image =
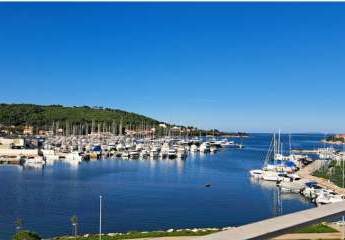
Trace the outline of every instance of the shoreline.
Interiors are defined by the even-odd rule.
[[[345,189],[342,188],[337,186],[336,184],[330,181],[329,180],[314,176],[312,174],[320,168],[323,160],[315,160],[315,161],[305,167],[301,169],[297,172],[299,176],[305,179],[317,182],[317,184],[321,186],[322,187],[332,190],[337,193],[340,194],[344,194],[345,196]]]
[[[320,142],[333,145],[344,145],[345,143],[345,142],[337,141],[331,141],[323,140]]]
[[[204,236],[233,228],[236,227],[227,227],[223,228],[204,228],[182,229],[176,229],[178,230],[171,229],[164,231],[148,231],[138,232],[116,233],[106,233],[102,234],[102,238],[108,240],[121,240],[125,239],[148,240],[193,240],[198,238]],[[342,228],[335,223],[327,222],[322,222],[318,224],[312,224],[290,232],[278,236],[273,238],[275,240],[286,240],[309,239],[338,239],[342,232]],[[71,235],[45,239],[46,240],[65,240],[74,239],[97,240],[99,239],[99,234],[84,234],[82,235],[77,235],[77,237]]]
[[[193,237],[202,236],[222,231],[227,230],[234,227],[222,227],[218,228],[214,227],[212,228],[197,228],[175,229],[162,230],[150,231],[131,231],[123,233],[119,232],[102,233],[102,236],[111,238],[112,239],[136,239],[149,238],[172,237]],[[85,234],[77,235],[78,239],[83,238],[90,239],[88,238],[94,239],[92,238],[98,239],[99,235],[98,233],[87,233]],[[75,236],[67,235],[65,236],[59,236],[47,239],[54,240],[61,240],[74,239]]]

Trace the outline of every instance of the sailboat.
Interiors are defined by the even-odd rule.
[[[264,165],[262,169],[258,169],[250,170],[250,175],[255,178],[264,180],[269,181],[281,181],[285,179],[288,173],[292,173],[295,171],[296,167],[294,163],[290,161],[283,161],[276,158],[281,156],[282,148],[280,137],[280,131],[277,140],[275,134],[274,134],[265,158]]]

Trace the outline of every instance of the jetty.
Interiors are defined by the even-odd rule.
[[[0,148],[0,164],[20,164],[21,160],[21,158],[26,157],[34,157],[38,156],[38,150],[36,149],[4,149]]]
[[[319,150],[311,149],[295,149],[291,150],[292,153],[297,154],[318,154],[319,152]]]

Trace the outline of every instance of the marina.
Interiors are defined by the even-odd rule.
[[[275,182],[280,191],[284,193],[294,193],[302,195],[318,206],[345,201],[344,180],[344,171],[345,153],[344,149],[336,149],[332,147],[321,147],[315,150],[303,150],[304,155],[296,154],[296,151],[292,151],[291,144],[291,137],[289,134],[289,151],[283,151],[282,149],[284,144],[281,141],[280,132],[277,137],[273,134],[272,140],[267,152],[263,166],[263,168],[250,170],[250,174],[253,179],[260,181],[264,181]],[[320,169],[330,168],[332,162],[337,166],[342,166],[343,176],[342,187],[336,186],[336,184],[316,176],[312,176]],[[305,153],[314,154],[313,158]],[[332,174],[331,172],[326,174]]]
[[[244,147],[242,143],[236,143],[232,139],[231,141],[227,138],[217,139],[214,137],[198,137],[190,138],[172,137],[168,136],[160,138],[138,138],[107,133],[94,133],[86,135],[61,136],[57,135],[51,136],[36,136],[34,140],[37,142],[34,148],[26,149],[24,142],[28,142],[27,138],[12,139],[0,138],[0,142],[11,142],[7,144],[2,144],[0,151],[0,163],[15,164],[21,164],[32,167],[36,166],[41,167],[46,164],[51,164],[58,160],[63,160],[73,164],[78,164],[83,161],[95,160],[105,158],[140,159],[185,159],[188,154],[200,152],[202,154],[210,153],[215,154],[219,149],[236,148],[242,149]],[[16,141],[21,143],[15,144]]]
[[[104,201],[104,232],[124,232],[134,230],[143,231],[203,227],[228,227],[237,226],[283,214],[314,207],[314,203],[297,194],[280,194],[276,184],[259,182],[250,178],[249,170],[262,166],[263,160],[271,141],[272,134],[252,134],[243,141],[244,148],[219,148],[215,154],[190,151],[184,159],[154,158],[139,158],[106,157],[74,164],[63,159],[48,162],[42,167],[27,167],[20,165],[1,165],[0,170],[0,180],[4,183],[1,187],[1,201],[9,207],[0,210],[0,214],[4,217],[4,221],[0,221],[0,228],[10,230],[1,233],[1,239],[11,235],[16,228],[13,223],[18,216],[25,221],[25,226],[41,233],[46,237],[70,234],[69,218],[75,214],[79,217],[81,233],[96,233],[98,228],[98,196],[102,194]],[[293,135],[292,146],[297,147],[301,146],[306,149],[314,149],[319,147],[321,135]]]
[[[120,240],[124,239],[153,240],[185,240],[208,239],[212,240],[297,239],[345,239],[345,114],[343,110],[345,82],[344,78],[345,49],[344,44],[345,4],[332,2],[327,3],[215,2],[154,2],[30,2],[0,2],[1,89],[0,105],[0,240]]]

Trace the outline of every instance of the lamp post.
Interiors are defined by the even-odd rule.
[[[102,236],[101,238],[102,230],[102,195],[100,195],[99,198],[99,240],[101,240]]]
[[[78,221],[78,217],[75,215],[74,214],[71,218],[71,221],[73,228],[75,239],[77,239],[77,233]]]
[[[345,178],[344,179],[345,175],[344,164],[345,158],[345,141],[343,144],[343,153],[342,162],[341,160],[342,164],[343,180],[342,178],[343,182],[343,190],[344,188],[345,182],[344,184]],[[345,231],[345,227],[344,223],[345,225],[344,219],[345,221],[344,216],[343,214],[342,220],[344,221],[342,221],[343,229],[342,234],[342,238],[343,240],[345,236],[344,235]]]

